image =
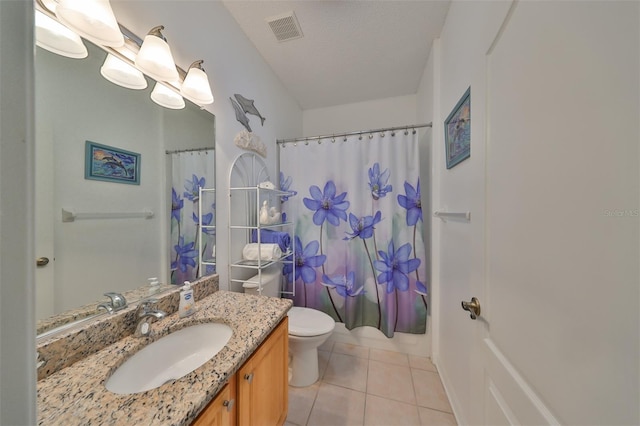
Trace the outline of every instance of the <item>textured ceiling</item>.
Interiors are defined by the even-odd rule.
[[[228,0],[223,2],[242,29],[303,109],[319,108],[416,93],[427,61],[433,39],[439,37],[449,6],[449,1],[422,0],[404,1],[379,0],[375,1],[318,1]],[[267,20],[294,11],[303,33],[303,38],[279,42],[271,30]]]

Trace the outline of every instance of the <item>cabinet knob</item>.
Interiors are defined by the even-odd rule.
[[[229,400],[225,400],[223,403],[223,406],[226,407],[227,411],[229,412],[231,411],[233,406],[235,402],[235,400],[233,399]]]
[[[253,373],[249,373],[244,375],[244,379],[248,381],[250,383],[252,382],[254,374]]]

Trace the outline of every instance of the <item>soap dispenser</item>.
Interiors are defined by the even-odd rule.
[[[182,289],[180,293],[179,312],[179,316],[182,318],[192,315],[195,311],[194,304],[193,289],[191,289],[191,284],[189,281],[185,281]]]
[[[151,277],[153,278],[148,278],[149,284],[148,295],[153,295],[157,293],[159,289],[160,285],[160,284],[157,277]]]

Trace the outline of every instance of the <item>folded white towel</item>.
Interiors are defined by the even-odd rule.
[[[251,243],[246,245],[243,249],[243,258],[247,260],[277,260],[282,256],[282,252],[278,244],[263,244]]]

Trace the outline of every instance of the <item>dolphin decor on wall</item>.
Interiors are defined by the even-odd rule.
[[[262,116],[254,104],[254,100],[248,99],[239,94],[234,94],[234,98],[229,98],[233,106],[237,121],[239,122],[244,126],[246,130],[242,130],[234,139],[235,145],[244,149],[256,152],[266,158],[266,146],[261,142],[259,137],[253,133],[249,121],[248,114],[260,117],[262,127],[266,118]]]
[[[266,118],[262,116],[254,104],[254,100],[248,99],[243,96],[239,94],[234,94],[235,101],[232,97],[230,99],[235,111],[236,119],[248,130],[246,131],[253,132],[249,124],[249,119],[246,114],[250,114],[259,117],[261,120],[262,127]]]

